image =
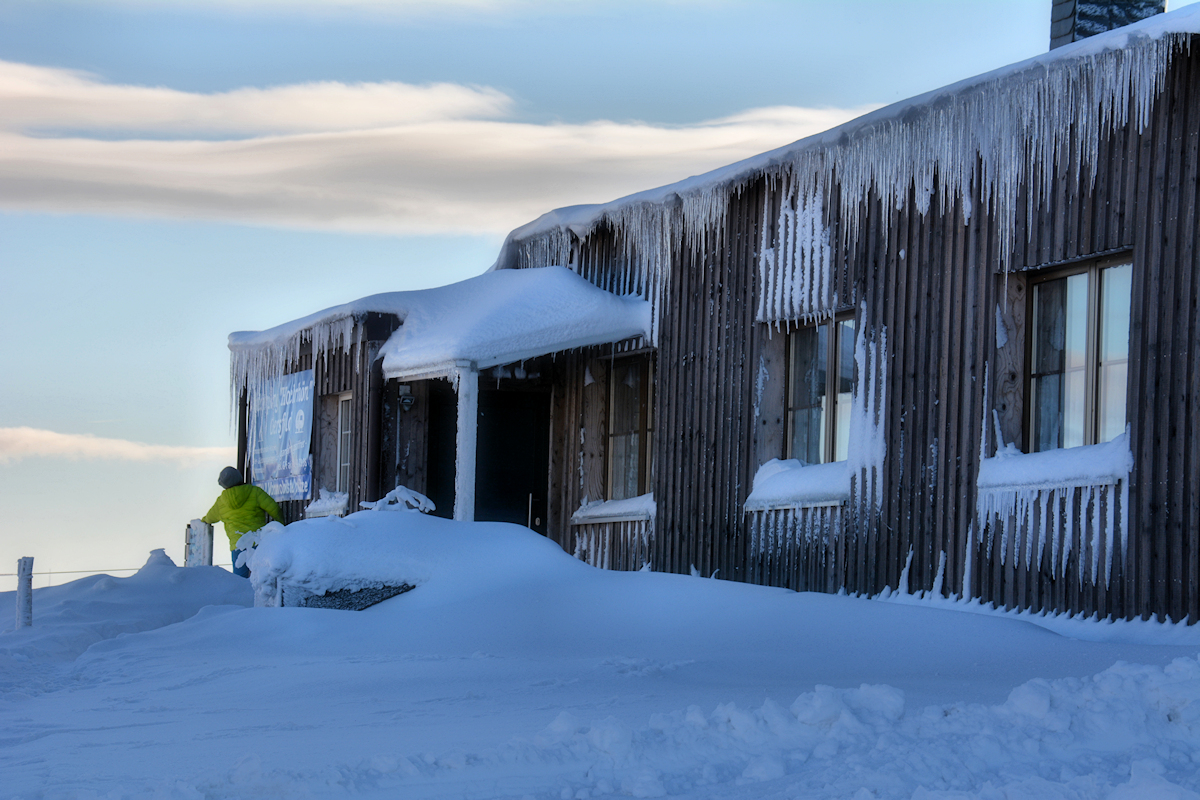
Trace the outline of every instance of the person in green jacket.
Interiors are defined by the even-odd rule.
[[[283,522],[277,503],[261,488],[244,482],[242,474],[232,466],[227,466],[220,473],[218,481],[223,490],[212,507],[201,520],[211,525],[222,521],[230,543],[234,573],[245,578],[251,577],[248,566],[237,567],[237,560],[242,551],[237,548],[238,541],[243,534],[259,530],[267,523],[269,517],[279,522]]]

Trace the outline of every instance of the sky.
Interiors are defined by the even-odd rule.
[[[478,275],[492,264],[506,232],[558,206],[604,201],[694,175],[810,135],[878,107],[1041,53],[1048,45],[1050,0],[861,0],[585,2],[578,0],[89,0],[6,0],[0,8],[0,350],[0,588],[11,588],[17,557],[35,556],[36,586],[77,576],[70,571],[136,569],[154,547],[181,561],[184,527],[216,499],[218,470],[232,459],[226,338],[231,331],[263,329],[367,294],[434,286]]]

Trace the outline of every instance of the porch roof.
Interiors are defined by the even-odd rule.
[[[481,369],[584,346],[615,342],[649,333],[651,314],[650,303],[637,297],[623,297],[604,291],[562,266],[490,272],[455,284],[417,292],[406,292],[401,325],[382,347],[383,371],[386,378],[411,379],[449,375],[462,368]]]

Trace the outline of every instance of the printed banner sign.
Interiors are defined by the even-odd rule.
[[[314,388],[314,372],[310,369],[269,381],[263,394],[252,398],[249,425],[249,441],[252,481],[278,501],[309,499],[312,492],[312,467],[310,453]]]

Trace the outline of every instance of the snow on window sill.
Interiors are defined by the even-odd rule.
[[[620,500],[585,502],[572,516],[570,520],[571,524],[590,524],[615,522],[648,521],[653,519],[656,513],[656,504],[652,492],[637,497]]]
[[[745,512],[835,506],[844,505],[850,498],[850,470],[848,461],[809,465],[795,459],[784,460],[772,459],[761,466],[755,474],[753,489],[744,506]]]
[[[310,519],[331,516],[344,516],[348,509],[348,493],[331,491],[321,488],[319,492],[319,499],[309,504],[305,509],[305,518]]]
[[[977,482],[978,489],[983,492],[995,493],[1091,486],[1113,485],[1127,478],[1133,466],[1133,457],[1128,444],[1128,432],[1106,443],[1024,454],[1011,444],[999,449],[994,457],[983,459],[980,465]]]

